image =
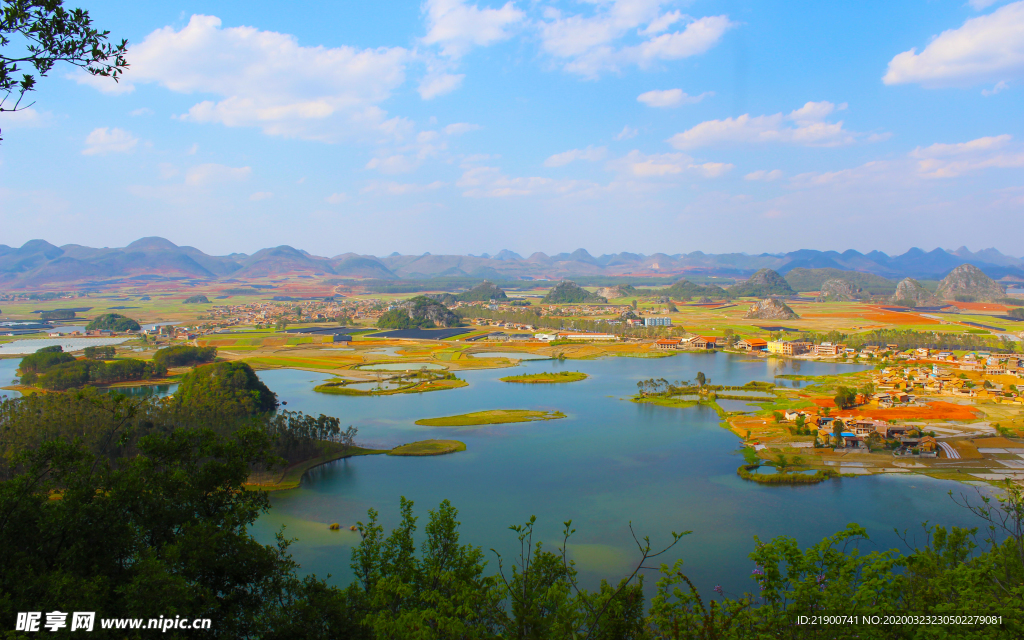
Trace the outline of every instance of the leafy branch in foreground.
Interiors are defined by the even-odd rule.
[[[81,9],[65,9],[62,0],[2,0],[0,7],[0,112],[24,109],[32,105],[20,105],[25,95],[36,87],[36,75],[24,72],[19,80],[16,76],[27,65],[40,77],[45,77],[58,62],[68,63],[81,69],[92,76],[112,78],[116,82],[129,65],[125,57],[128,41],[123,39],[118,45],[108,42],[109,32],[95,29],[88,11]],[[13,105],[5,106],[12,93],[17,96]],[[20,47],[19,51],[11,51],[15,47]]]

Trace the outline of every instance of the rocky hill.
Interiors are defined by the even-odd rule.
[[[763,268],[754,273],[749,279],[735,285],[728,290],[729,295],[735,297],[753,297],[764,298],[775,295],[794,295],[795,292],[786,280],[774,270]]]
[[[1004,289],[975,266],[968,264],[964,264],[955,268],[940,282],[936,292],[937,296],[945,300],[972,301],[993,301],[1005,296]]]
[[[754,303],[749,309],[743,317],[753,319],[780,320],[788,320],[800,318],[788,305],[778,298],[766,298]]]
[[[858,290],[850,283],[841,279],[831,279],[823,282],[820,289],[819,295],[815,300],[819,302],[854,301],[858,296]]]
[[[443,304],[435,300],[430,299],[424,296],[418,296],[397,305],[397,308],[406,310],[413,321],[421,325],[429,323],[439,327],[453,327],[459,325],[459,318]]]
[[[600,296],[610,300],[612,299],[638,295],[638,291],[633,285],[615,285],[617,286],[603,287],[596,292]]]
[[[504,291],[488,280],[484,280],[482,283],[470,290],[455,296],[456,300],[467,302],[474,302],[494,300],[507,300],[508,298]]]
[[[607,299],[596,294],[587,291],[573,282],[569,281],[562,281],[548,292],[541,302],[549,304],[567,304],[590,303],[606,303]]]
[[[894,304],[898,304],[906,306],[929,306],[941,302],[933,294],[916,280],[912,278],[906,278],[897,284],[896,290],[891,300]]]

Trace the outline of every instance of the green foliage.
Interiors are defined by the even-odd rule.
[[[204,295],[193,295],[183,300],[183,304],[207,304],[211,301]]]
[[[569,304],[592,303],[607,303],[606,299],[596,294],[587,291],[573,282],[566,280],[559,283],[549,291],[547,295],[542,299],[542,303],[549,304]]]
[[[857,391],[856,389],[838,385],[834,399],[836,406],[841,410],[853,407],[856,403]]]
[[[376,325],[381,328],[398,329],[406,329],[418,327],[434,327],[433,323],[428,320],[425,322],[421,320],[414,321],[405,309],[392,309],[382,314],[378,319]]]
[[[69,310],[54,310],[42,312],[40,316],[42,320],[67,320],[75,318],[75,311]]]
[[[92,384],[109,384],[122,382],[143,380],[166,375],[166,368],[158,363],[144,361],[137,359],[121,359],[112,361],[92,360],[78,360],[49,368],[46,372],[39,374],[33,384],[43,389],[54,391],[60,391]],[[25,376],[21,379],[25,382]]]
[[[103,616],[153,618],[156,611],[191,618],[212,618],[215,631],[224,637],[297,638],[353,637],[344,633],[353,626],[343,593],[313,578],[299,579],[284,536],[279,535],[277,545],[262,545],[252,538],[249,528],[270,506],[266,493],[242,490],[252,464],[270,459],[270,437],[256,429],[244,429],[227,439],[207,430],[183,429],[144,437],[138,441],[136,455],[108,459],[66,442],[52,441],[21,456],[22,472],[0,485],[0,617],[7,620],[46,601],[69,611],[103,611]],[[107,439],[116,442],[123,433],[114,430]]]
[[[788,474],[782,471],[791,464],[781,455],[777,465],[779,472],[772,474],[760,474],[751,472],[759,467],[759,463],[741,465],[737,470],[737,475],[746,480],[769,485],[783,485],[816,484],[839,476],[838,472],[831,469],[818,470],[814,475],[789,472]]]
[[[68,353],[64,353],[59,344],[38,350],[34,353],[23,357],[19,366],[23,384],[31,384],[35,381],[37,376],[57,366],[68,363],[75,362],[75,357]]]
[[[754,273],[748,280],[730,288],[727,293],[732,297],[748,297],[765,298],[777,295],[791,295],[795,293],[789,283],[776,272],[770,269],[762,269]]]
[[[84,348],[84,357],[90,359],[102,360],[114,358],[116,351],[114,345],[106,345],[104,346],[92,346]]]
[[[109,77],[116,81],[128,65],[124,56],[127,50],[127,40],[115,45],[108,42],[109,32],[94,29],[89,13],[81,9],[65,9],[61,0],[4,0],[0,10],[0,92],[0,111],[19,111],[24,94],[35,89],[36,75],[23,72],[20,79],[15,76],[29,65],[39,77],[45,77],[58,62],[69,63],[94,76]],[[16,54],[7,48],[13,42],[24,49]],[[5,105],[6,97],[13,93],[18,97],[12,105]]]
[[[484,302],[492,300],[498,300],[503,301],[507,300],[507,296],[504,290],[498,287],[490,281],[484,280],[483,282],[472,289],[463,293],[454,296],[456,301],[475,302],[479,301]]]
[[[1024,319],[1024,308],[1017,308],[1009,310],[1008,315],[1015,318]]]
[[[232,361],[215,363],[197,367],[183,377],[171,403],[181,411],[187,413],[200,410],[225,418],[252,415],[275,410],[278,405],[277,397],[256,375],[250,366],[243,362]]]
[[[211,362],[216,358],[217,352],[216,347],[198,347],[182,345],[163,348],[157,350],[153,357],[153,361],[162,365],[167,368],[172,367],[194,366]]]
[[[695,284],[686,279],[682,279],[665,288],[656,290],[638,290],[637,293],[641,295],[657,295],[683,301],[688,301],[695,297],[701,297],[716,298],[720,299],[728,297],[726,291],[720,287],[715,285],[704,286]]]
[[[794,268],[787,273],[785,277],[786,282],[797,292],[820,291],[823,283],[828,280],[837,279],[845,280],[858,289],[862,289],[873,295],[892,295],[896,288],[896,283],[883,277],[868,273],[830,268]]]
[[[88,331],[96,330],[101,330],[121,332],[128,331],[137,331],[141,328],[138,322],[121,314],[112,313],[100,315],[85,326]]]

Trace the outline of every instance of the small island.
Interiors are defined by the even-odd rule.
[[[540,421],[566,418],[565,414],[559,411],[513,410],[491,410],[451,416],[417,420],[415,424],[423,426],[447,427],[456,426],[472,426]]]
[[[560,372],[550,372],[512,376],[500,378],[502,382],[533,384],[541,384],[566,383],[580,381],[587,379],[587,374],[576,371],[564,371]]]
[[[454,440],[440,440],[432,439],[402,445],[394,448],[388,452],[388,455],[399,456],[432,456],[448,454],[466,450],[466,445],[462,442]]]
[[[373,380],[358,380],[341,378],[328,381],[313,388],[315,392],[338,395],[361,396],[376,396],[426,392],[465,387],[469,384],[448,371],[440,372],[424,370],[407,373],[402,373],[379,379],[377,388],[366,389],[350,388],[348,385],[373,383]]]

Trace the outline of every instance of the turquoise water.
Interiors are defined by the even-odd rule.
[[[738,439],[720,427],[717,415],[708,406],[680,409],[628,402],[639,379],[694,379],[699,369],[717,384],[740,385],[752,380],[772,381],[778,373],[826,374],[855,370],[849,365],[803,362],[797,371],[785,361],[718,354],[684,354],[658,359],[620,358],[564,362],[525,362],[515,369],[516,374],[565,369],[588,373],[588,380],[563,385],[516,385],[498,381],[509,369],[458,372],[470,386],[432,393],[375,397],[333,396],[313,393],[313,386],[329,376],[293,370],[260,371],[260,376],[292,409],[333,415],[358,428],[360,444],[387,447],[428,438],[452,438],[466,442],[468,451],[446,456],[416,458],[369,456],[338,461],[310,471],[298,489],[272,494],[273,509],[254,525],[254,534],[268,544],[283,524],[289,537],[299,538],[291,550],[304,569],[343,585],[350,580],[350,548],[358,539],[356,533],[327,531],[327,524],[337,522],[345,528],[365,518],[368,507],[377,509],[386,528],[396,524],[400,495],[415,500],[421,532],[430,509],[447,497],[460,511],[462,541],[511,555],[517,542],[507,527],[537,515],[536,537],[550,546],[559,542],[563,521],[572,519],[577,532],[568,547],[586,585],[593,586],[601,576],[616,580],[629,572],[637,556],[628,523],[658,546],[669,540],[671,531],[693,530],[664,560],[686,559],[685,572],[707,593],[717,583],[736,593],[750,588],[752,536],[792,535],[802,544],[814,543],[856,521],[868,529],[873,540],[861,546],[866,551],[902,546],[892,528],[913,529],[925,520],[948,524],[977,524],[945,494],[974,491],[969,486],[910,475],[850,478],[809,486],[763,486],[738,478]],[[567,419],[469,428],[433,428],[414,425],[414,420],[490,409],[562,410]]]
[[[532,360],[549,359],[549,356],[542,355],[524,352],[480,352],[478,353],[470,353],[469,356],[475,358],[505,358],[523,360]]]
[[[416,371],[425,368],[429,370],[440,370],[446,368],[442,366],[434,363],[412,362],[397,362],[395,363],[386,363],[370,365],[366,365],[358,367],[359,370],[400,371]]]

